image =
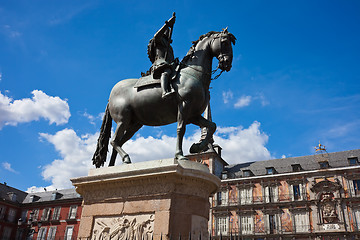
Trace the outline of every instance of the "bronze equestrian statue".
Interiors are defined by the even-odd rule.
[[[222,72],[231,70],[233,55],[232,46],[236,40],[235,36],[225,29],[220,32],[210,32],[201,36],[198,40],[194,42],[188,53],[178,65],[175,71],[168,71],[165,69],[172,69],[169,59],[165,61],[163,71],[157,72],[155,60],[149,75],[136,79],[126,79],[119,82],[112,89],[106,109],[96,149],[93,158],[93,164],[98,168],[104,165],[108,149],[108,144],[111,133],[112,119],[118,124],[115,133],[110,142],[113,147],[113,151],[109,166],[114,166],[117,153],[121,156],[123,163],[131,163],[130,157],[122,148],[123,144],[129,140],[143,125],[154,126],[160,126],[177,122],[177,138],[175,158],[179,160],[186,160],[182,148],[183,138],[185,133],[186,125],[191,123],[208,129],[206,137],[198,143],[194,143],[190,149],[190,153],[198,153],[207,148],[209,141],[216,129],[216,124],[206,119],[202,115],[209,101],[209,86],[211,81],[213,56],[218,59],[218,67]],[[165,71],[175,93],[163,98],[163,92],[160,81]],[[166,28],[171,32],[175,18],[174,14],[171,19],[165,23]]]

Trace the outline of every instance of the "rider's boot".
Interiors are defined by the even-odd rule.
[[[162,94],[162,98],[165,99],[172,95],[175,92],[173,88],[172,89],[169,83],[169,71],[164,71],[161,75],[161,82]],[[169,89],[170,87],[170,91]]]

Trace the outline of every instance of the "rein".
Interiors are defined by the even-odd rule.
[[[182,62],[180,62],[180,65],[191,68],[192,69],[198,72],[202,73],[206,75],[209,75],[210,77],[214,74],[216,73],[219,68],[219,67],[218,65],[216,69],[211,71],[211,73],[205,72],[201,70],[199,70],[193,67],[192,66]],[[210,79],[210,81],[215,80],[220,77],[220,76],[224,71],[225,70],[221,70],[221,72],[217,75],[214,77]],[[188,72],[187,74],[189,74]]]

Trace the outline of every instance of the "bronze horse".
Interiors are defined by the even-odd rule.
[[[187,54],[182,61],[174,79],[171,83],[177,94],[172,97],[164,99],[161,96],[162,92],[159,85],[151,85],[140,88],[133,87],[139,79],[126,79],[119,82],[114,86],[111,92],[101,128],[96,151],[93,157],[93,164],[98,168],[104,165],[106,158],[111,131],[112,119],[118,124],[114,135],[110,143],[114,147],[109,166],[114,166],[117,153],[121,156],[124,163],[131,163],[129,156],[122,148],[123,144],[131,138],[143,125],[154,126],[160,126],[177,122],[177,138],[175,158],[180,160],[187,159],[183,153],[182,146],[186,125],[190,123],[197,125],[201,128],[205,127],[208,129],[206,137],[198,143],[194,143],[190,149],[190,153],[195,153],[200,152],[207,148],[209,141],[216,129],[216,124],[204,118],[202,115],[209,101],[209,87],[211,80],[213,56],[217,58],[219,62],[218,67],[223,71],[230,71],[233,57],[232,44],[235,44],[236,39],[234,35],[230,33],[226,29],[221,32],[210,32],[201,36],[199,40],[195,41]]]

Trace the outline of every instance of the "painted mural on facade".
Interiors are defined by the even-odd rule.
[[[236,234],[234,233],[238,233],[240,228],[239,227],[239,221],[240,223],[237,212],[236,211],[232,211],[229,213],[231,213],[229,221],[230,223],[230,232]]]
[[[280,218],[281,219],[281,223],[282,231],[285,232],[292,232],[293,230],[293,226],[290,211],[289,213],[289,209],[282,209],[283,211]]]
[[[289,186],[287,182],[285,181],[280,181],[279,184],[278,188],[279,190],[279,201],[288,201],[290,199]]]
[[[265,232],[265,228],[264,215],[262,212],[263,211],[256,210],[255,219],[255,233],[263,233]]]
[[[229,204],[237,204],[239,199],[238,194],[238,189],[235,185],[231,185],[229,191]]]
[[[254,184],[253,193],[253,201],[256,202],[262,202],[263,200],[262,187],[260,183],[256,183]]]

